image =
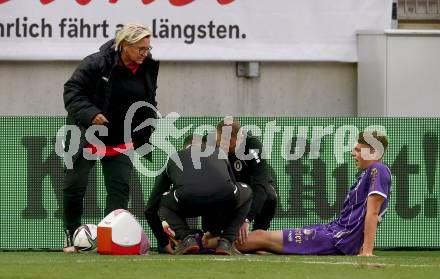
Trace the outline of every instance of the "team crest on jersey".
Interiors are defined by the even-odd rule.
[[[240,160],[236,160],[234,163],[234,169],[237,171],[241,171],[242,169],[242,162]]]

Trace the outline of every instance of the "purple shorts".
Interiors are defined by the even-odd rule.
[[[283,254],[313,255],[342,255],[343,253],[334,246],[335,242],[333,238],[333,233],[328,229],[326,225],[312,225],[301,228],[297,228],[287,229],[283,230]]]

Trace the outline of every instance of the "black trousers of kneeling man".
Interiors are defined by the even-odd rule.
[[[179,196],[179,189],[171,191],[164,195],[161,200],[161,204],[159,212],[161,219],[166,221],[175,232],[177,239],[183,239],[191,233],[186,218],[202,217],[202,225],[204,232],[209,231],[215,236],[219,236],[233,242],[236,238],[239,229],[243,223],[249,211],[252,200],[252,191],[250,187],[243,183],[235,183],[235,189],[231,195],[222,195],[219,197],[214,196],[206,197],[190,196],[183,197]]]

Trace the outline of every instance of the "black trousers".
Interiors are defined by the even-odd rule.
[[[181,240],[191,233],[186,218],[190,218],[202,216],[203,231],[209,231],[215,235],[225,238],[232,242],[236,239],[236,236],[240,227],[243,223],[249,211],[252,200],[252,190],[247,185],[237,184],[237,191],[231,199],[218,201],[209,201],[209,204],[199,200],[192,202],[179,200],[175,195],[175,191],[169,192],[162,197],[159,212],[161,219],[166,221],[176,233],[176,238]]]
[[[265,189],[266,193],[266,199],[260,212],[260,213],[255,216],[252,229],[255,230],[261,229],[262,230],[267,230],[270,226],[271,221],[275,215],[277,203],[277,196],[276,191],[272,184],[268,184],[270,185],[266,185]]]
[[[65,178],[63,192],[63,211],[64,227],[72,233],[81,225],[81,217],[83,213],[83,201],[86,191],[90,171],[97,161],[92,160],[87,160],[81,156],[74,162],[73,169],[66,169],[65,174]],[[127,209],[129,198],[129,181],[133,166],[129,157],[123,154],[117,156],[105,157],[100,160],[104,177],[104,180],[107,193],[106,199],[105,216],[116,209]]]

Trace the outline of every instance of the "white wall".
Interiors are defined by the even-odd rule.
[[[218,116],[226,115],[247,116],[356,116],[357,66],[353,63],[261,63],[260,68],[260,78],[236,78],[236,66],[234,62],[162,62],[158,82],[158,96],[159,110],[163,113],[174,111],[186,116],[201,116],[205,115]],[[78,62],[56,62],[52,61],[30,62],[0,61],[0,115],[33,115],[37,116],[54,115],[65,115],[62,100],[63,85],[72,73]]]
[[[358,116],[417,117],[439,117],[440,87],[439,71],[440,67],[440,58],[438,54],[440,47],[440,30],[395,30],[375,31],[368,30],[359,32],[358,37]]]

